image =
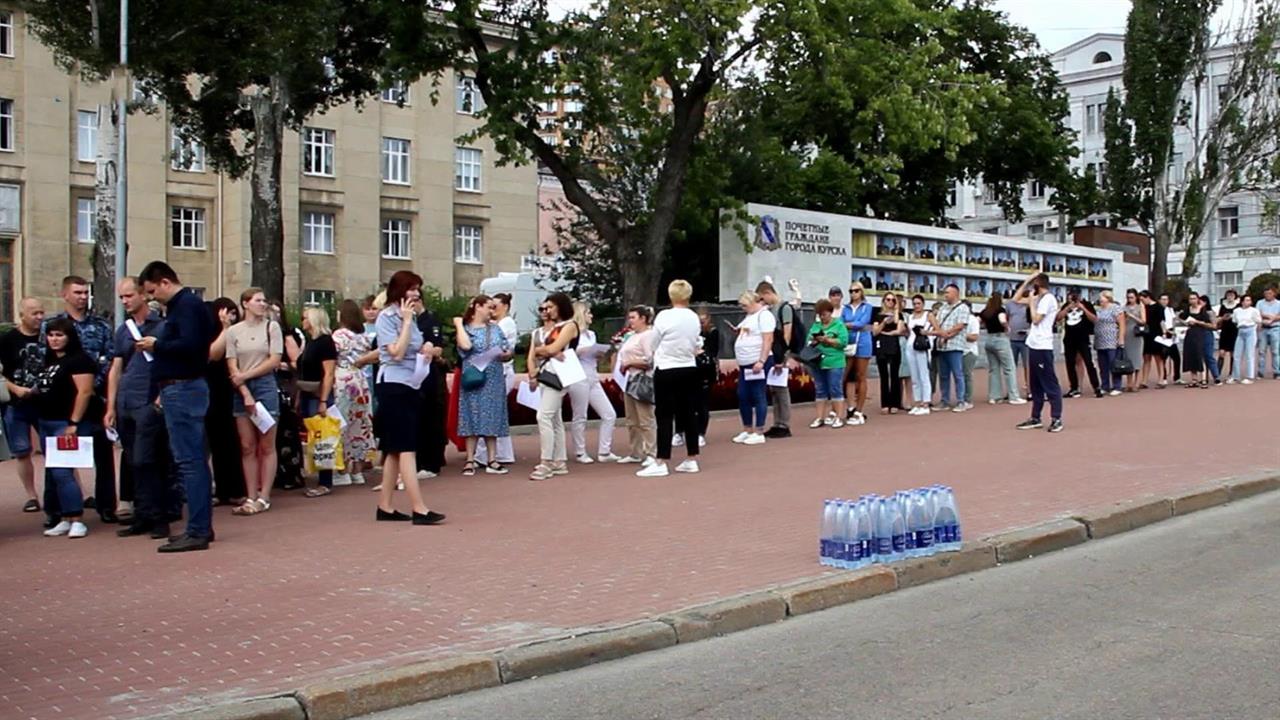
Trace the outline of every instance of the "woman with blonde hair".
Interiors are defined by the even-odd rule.
[[[738,303],[747,316],[736,326],[735,355],[739,367],[738,388],[739,407],[743,431],[733,438],[733,443],[749,445],[765,444],[766,439],[764,434],[768,408],[767,395],[767,375],[773,365],[772,346],[772,337],[777,328],[776,318],[755,292],[747,291],[740,295]]]
[[[868,389],[867,375],[873,351],[872,331],[873,327],[873,309],[866,299],[865,287],[859,282],[852,282],[849,288],[849,303],[842,308],[841,317],[848,332],[848,344],[845,349],[846,361],[845,383],[846,425],[861,425],[867,421],[863,411],[866,401]]]
[[[331,334],[328,314],[320,307],[307,307],[302,314],[302,329],[308,339],[297,361],[298,374],[297,387],[299,391],[298,409],[302,418],[326,415],[333,398],[338,352]],[[329,494],[333,485],[334,470],[318,470],[318,486],[308,477],[306,495],[309,499]]]
[[[659,477],[668,475],[667,462],[672,458],[673,428],[679,426],[684,430],[684,447],[688,458],[674,469],[681,473],[696,473],[700,471],[697,459],[700,451],[699,432],[696,413],[700,384],[697,356],[702,350],[701,323],[696,313],[688,307],[693,288],[686,280],[675,280],[668,286],[668,295],[673,307],[658,313],[653,325],[652,364],[654,371],[654,408],[657,420],[657,452],[655,462],[637,472],[640,477]]]
[[[574,455],[579,463],[589,464],[595,461],[588,452],[586,437],[586,428],[589,408],[595,410],[601,421],[598,433],[597,456],[601,462],[616,462],[619,458],[612,453],[612,442],[617,415],[601,384],[598,367],[601,357],[607,354],[610,348],[608,344],[598,342],[596,335],[590,328],[594,318],[589,304],[581,301],[574,303],[574,320],[580,330],[580,336],[577,353],[587,377],[587,381],[572,385],[568,389],[572,410],[571,433]]]
[[[259,432],[251,417],[259,403],[275,420],[280,418],[279,391],[274,372],[280,366],[284,348],[283,334],[279,324],[268,317],[269,307],[262,289],[250,286],[241,295],[242,320],[226,330],[225,355],[231,383],[235,390],[232,400],[232,409],[240,444],[240,454],[246,489],[246,498],[243,505],[232,510],[235,515],[252,515],[271,509],[270,496],[277,472],[276,425],[263,433]]]

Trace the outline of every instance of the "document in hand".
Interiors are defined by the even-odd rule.
[[[585,371],[575,352],[571,349],[566,349],[563,353],[564,360],[550,359],[550,367],[560,380],[563,387],[567,388],[577,383],[586,381]]]

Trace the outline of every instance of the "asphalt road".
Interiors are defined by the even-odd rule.
[[[1119,718],[1243,720],[1280,718],[1280,522],[1280,494],[1274,493],[1052,555],[901,592],[718,639],[685,645],[597,666],[375,715],[376,720],[503,719],[753,719],[942,718],[948,719]]]

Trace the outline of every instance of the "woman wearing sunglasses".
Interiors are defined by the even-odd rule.
[[[846,367],[844,380],[846,403],[854,402],[846,408],[846,425],[861,425],[867,421],[863,412],[867,395],[867,379],[868,369],[873,352],[872,333],[873,310],[865,298],[865,289],[859,281],[850,285],[850,303],[843,308],[841,319],[849,333],[848,344],[845,349]]]

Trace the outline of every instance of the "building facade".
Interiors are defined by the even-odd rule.
[[[393,271],[410,268],[445,294],[474,293],[484,277],[518,269],[538,243],[538,181],[535,167],[499,167],[491,142],[484,138],[466,144],[457,139],[478,126],[479,94],[470,79],[451,72],[443,77],[439,102],[431,103],[431,80],[390,89],[362,106],[344,105],[310,118],[299,131],[286,131],[282,169],[285,240],[285,302],[323,302],[373,293]],[[97,118],[110,97],[110,87],[81,81],[56,65],[52,52],[28,33],[22,11],[0,6],[0,319],[12,318],[15,299],[26,294],[52,299],[64,274],[91,275]],[[251,280],[249,237],[251,196],[248,179],[233,180],[208,168],[200,148],[180,142],[162,104],[130,115],[128,126],[128,270],[133,273],[155,258],[170,262],[188,284],[208,296],[237,295]]]
[[[1228,196],[1212,213],[1213,218],[1201,239],[1199,275],[1187,280],[1196,291],[1218,297],[1228,289],[1244,290],[1257,274],[1280,271],[1280,241],[1275,228],[1265,227],[1260,200],[1248,192]],[[1123,92],[1124,35],[1095,34],[1054,53],[1051,59],[1071,102],[1068,124],[1076,133],[1080,154],[1073,163],[1080,170],[1092,166],[1100,179],[1106,176],[1103,118],[1108,91]],[[1027,184],[1022,198],[1027,217],[1015,224],[1007,220],[982,183],[958,183],[949,216],[959,226],[967,230],[1001,235],[1068,242],[1074,229],[1062,227],[1064,219],[1047,204],[1053,189],[1035,180]],[[1211,53],[1208,86],[1201,91],[1200,107],[1215,113],[1219,88],[1224,85],[1231,66],[1233,47],[1218,47]],[[1191,153],[1191,133],[1184,127],[1175,130],[1173,155],[1170,163],[1176,184]],[[1170,277],[1181,275],[1183,254],[1176,245],[1170,252],[1168,267]],[[1083,219],[1080,225],[1106,226],[1110,222],[1105,215]],[[1188,86],[1183,96],[1190,96],[1195,90]],[[1124,228],[1137,231],[1136,224]]]

